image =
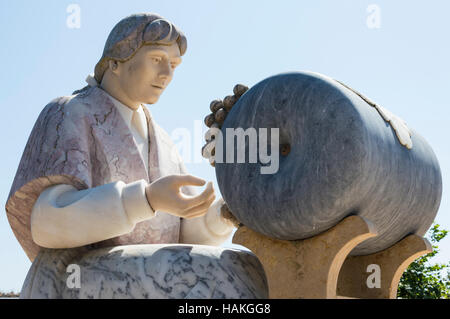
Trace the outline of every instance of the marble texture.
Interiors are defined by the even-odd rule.
[[[415,131],[380,108],[376,108],[358,94],[330,78],[316,73],[298,72],[277,75],[264,80],[254,86],[239,99],[228,115],[222,127],[223,145],[227,144],[225,132],[227,128],[279,128],[281,145],[290,145],[290,154],[279,157],[279,170],[274,174],[259,174],[263,163],[216,163],[215,169],[221,194],[233,214],[246,226],[269,237],[286,240],[305,239],[321,233],[332,227],[347,216],[358,214],[374,223],[379,235],[358,245],[351,255],[366,255],[388,248],[409,234],[424,235],[436,216],[442,196],[442,180],[438,160],[428,143]],[[238,151],[235,143],[234,155]],[[245,146],[248,153],[248,141]]]
[[[160,177],[173,174],[185,174],[185,167],[169,135],[154,122],[149,111],[144,108],[148,123],[149,140],[148,175],[132,134],[107,93],[97,87],[90,87],[75,95],[56,99],[47,105],[41,113],[31,133],[20,162],[6,205],[7,217],[16,237],[31,260],[35,258],[40,248],[32,240],[30,228],[30,215],[34,204],[40,193],[50,186],[58,184],[68,184],[80,189],[90,188],[118,181],[128,184],[142,179],[150,183]],[[133,244],[174,243],[179,242],[180,218],[163,212],[159,212],[154,218],[138,223],[131,233],[101,242],[97,243],[97,247]],[[193,190],[184,186],[183,191],[188,194],[195,194]]]
[[[391,127],[394,131],[400,143],[407,148],[410,149],[414,146],[413,145],[411,137],[412,133],[405,121],[388,110],[380,105],[375,103],[357,91],[349,87],[340,81],[336,81],[345,87],[353,92],[361,98],[367,103],[376,109],[385,121],[390,124]]]
[[[132,245],[86,251],[86,248],[61,250],[43,249],[36,258],[27,276],[20,295],[21,298],[111,298],[115,299],[132,298],[178,298],[211,298],[215,299],[228,298],[268,298],[267,282],[263,268],[256,256],[249,252],[232,249],[198,245],[173,245]],[[77,264],[80,268],[80,288],[69,288],[66,283],[69,274],[66,270],[69,264]]]

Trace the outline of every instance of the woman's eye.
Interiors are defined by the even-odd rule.
[[[162,58],[158,57],[152,57],[153,62],[157,63],[161,62]]]

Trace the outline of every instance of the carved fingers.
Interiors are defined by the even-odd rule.
[[[182,217],[188,219],[202,216],[202,215],[206,214],[210,206],[211,206],[215,199],[215,195],[213,194],[207,199],[202,201],[197,205],[185,210]]]
[[[204,215],[215,199],[215,194],[212,182],[208,182],[207,186],[203,192],[195,196],[187,196],[180,191],[180,187],[189,185],[194,186],[203,186],[205,181],[197,177],[190,175],[170,175],[161,178],[148,185],[146,189],[147,200],[152,208],[156,211],[163,211],[173,215],[188,219],[198,217]]]
[[[203,186],[206,182],[206,181],[202,179],[192,175],[171,175],[170,177],[172,180],[173,184],[177,187],[189,185],[196,186]]]

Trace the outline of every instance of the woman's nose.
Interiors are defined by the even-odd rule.
[[[171,67],[170,64],[168,64],[164,66],[159,74],[159,78],[165,82],[169,82],[172,77],[173,73],[173,71]]]

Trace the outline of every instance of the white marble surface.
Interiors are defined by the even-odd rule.
[[[152,245],[132,245],[98,249],[89,251],[85,248],[64,250],[41,250],[30,269],[21,292],[21,298],[109,298],[118,299],[137,298],[211,298],[215,299],[226,298],[268,298],[267,283],[263,268],[257,258],[251,252],[209,246],[172,244],[168,245],[156,244]],[[68,288],[66,282],[69,275],[66,271],[69,264],[77,264],[80,268],[80,288]]]

